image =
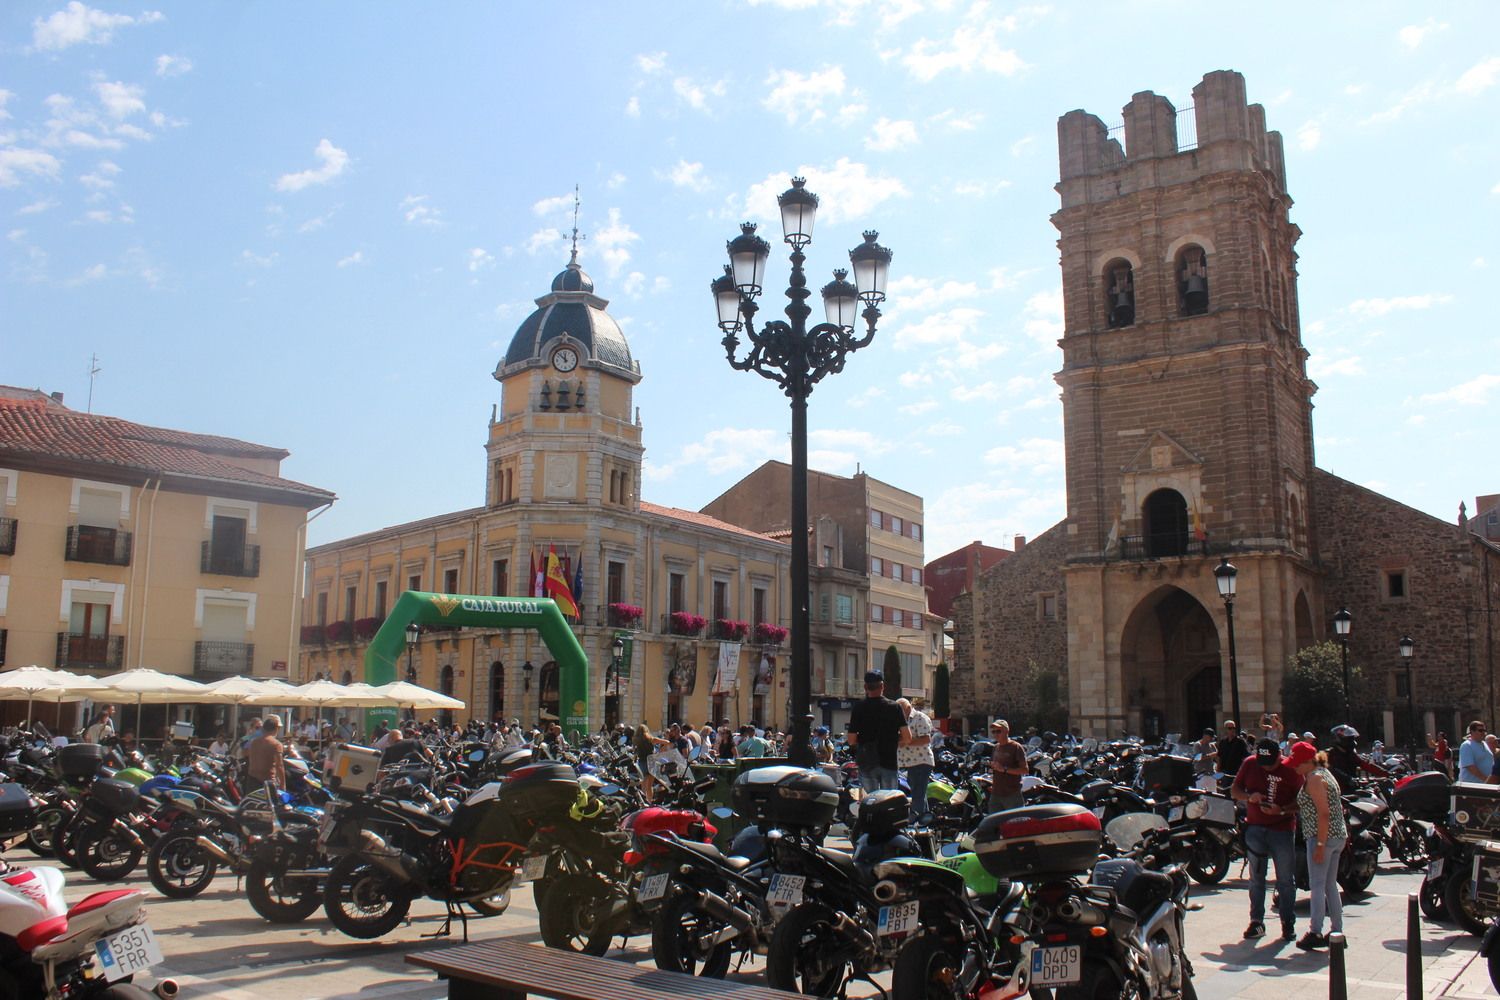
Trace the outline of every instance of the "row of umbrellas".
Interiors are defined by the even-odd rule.
[[[33,665],[0,672],[0,700],[27,699],[29,721],[33,702],[59,703],[85,700],[135,702],[138,707],[144,704],[219,704],[300,707],[395,707],[462,710],[465,702],[402,680],[377,687],[362,683],[343,685],[322,679],[296,687],[279,680],[237,676],[206,684],[191,679],[146,668],[134,668],[102,679]]]

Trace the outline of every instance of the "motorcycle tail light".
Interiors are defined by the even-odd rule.
[[[1094,926],[1089,928],[1089,933],[1092,937],[1099,938],[1107,936],[1109,932],[1107,927],[1103,926]]]
[[[636,867],[644,860],[644,856],[641,852],[633,850],[627,850],[623,856],[623,861],[625,865],[632,867]]]
[[[1021,945],[1026,939],[1025,935],[1015,934],[1010,937],[1010,943],[1017,946]]]
[[[1045,935],[1046,940],[1050,943],[1066,942],[1068,938],[1067,933],[1054,933]]]

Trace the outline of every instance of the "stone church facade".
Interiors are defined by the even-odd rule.
[[[1397,696],[1397,640],[1411,633],[1422,657],[1414,688],[1417,706],[1446,729],[1456,713],[1486,712],[1495,688],[1493,638],[1500,550],[1464,527],[1444,523],[1315,468],[1310,381],[1299,327],[1295,246],[1301,230],[1290,219],[1281,136],[1266,129],[1263,108],[1247,103],[1243,76],[1223,71],[1205,75],[1183,113],[1155,93],[1137,93],[1123,110],[1123,146],[1098,117],[1076,110],[1059,119],[1059,239],[1065,310],[1061,371],[1067,494],[1066,519],[986,574],[955,605],[955,715],[1032,714],[1037,670],[1061,675],[1070,724],[1086,733],[1191,731],[1223,721],[1234,701],[1228,667],[1229,622],[1212,570],[1225,557],[1239,570],[1233,620],[1241,710],[1251,721],[1278,708],[1282,668],[1297,650],[1330,635],[1332,614],[1347,605],[1355,619],[1350,648],[1370,679],[1356,699],[1356,716],[1389,727],[1404,720],[1405,688]]]

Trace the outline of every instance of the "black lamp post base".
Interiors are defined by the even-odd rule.
[[[818,762],[811,746],[810,738],[813,716],[809,714],[794,718],[792,722],[792,729],[786,749],[786,754],[789,764],[800,767],[815,767]]]

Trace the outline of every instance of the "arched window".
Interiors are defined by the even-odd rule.
[[[496,661],[491,664],[491,695],[490,716],[492,720],[498,720],[504,718],[505,708],[505,668],[502,662]]]
[[[1114,259],[1104,268],[1104,287],[1106,299],[1107,327],[1113,329],[1127,327],[1133,324],[1135,319],[1135,305],[1132,264],[1122,259]]]
[[[1205,314],[1208,310],[1209,300],[1207,254],[1200,246],[1189,244],[1178,253],[1175,268],[1177,283],[1179,313],[1183,316],[1193,316]]]
[[[1182,495],[1175,490],[1164,488],[1149,494],[1144,505],[1144,529],[1147,556],[1152,557],[1179,556],[1187,553],[1189,536],[1189,519],[1187,505]]]

